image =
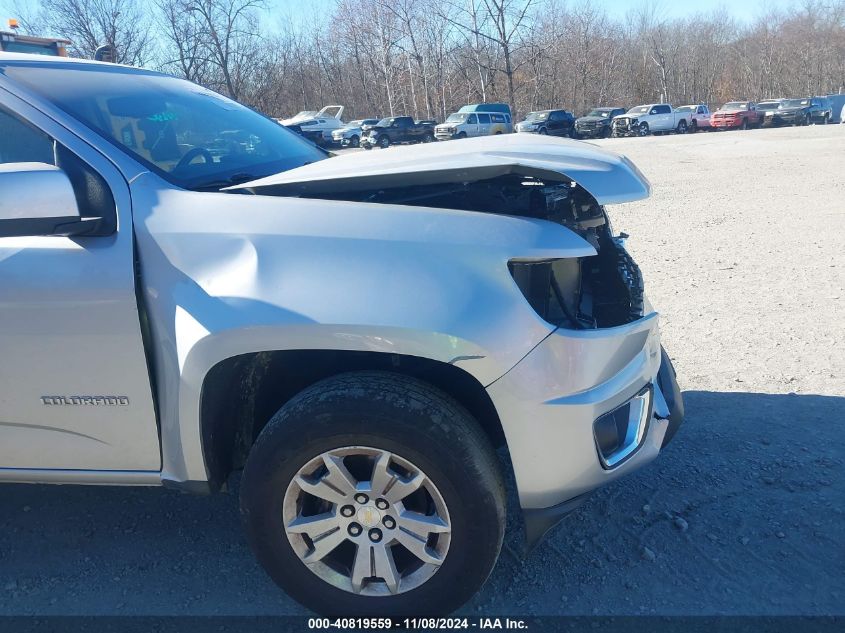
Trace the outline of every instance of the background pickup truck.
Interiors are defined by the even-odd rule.
[[[761,121],[761,117],[756,103],[748,101],[739,101],[737,102],[729,102],[720,107],[711,117],[711,123],[714,129],[740,129],[747,130],[760,125]]]
[[[677,113],[690,113],[691,117],[689,124],[688,131],[693,133],[699,130],[711,130],[711,113],[707,105],[703,104],[691,104],[678,107],[675,111]]]
[[[670,104],[648,104],[631,108],[627,113],[614,117],[612,124],[612,130],[613,136],[645,136],[651,133],[657,134],[662,133],[676,132],[680,134],[686,133],[691,124],[692,118],[692,113],[675,111]]]
[[[435,123],[431,121],[415,121],[412,117],[406,116],[384,118],[374,126],[364,126],[363,133],[360,143],[366,149],[371,149],[376,146],[384,148],[394,144],[408,143],[431,142],[435,140],[434,133]]]

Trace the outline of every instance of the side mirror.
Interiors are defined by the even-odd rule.
[[[60,168],[43,163],[0,163],[0,237],[33,236],[68,236],[86,232],[90,227],[90,221],[97,218],[81,220],[75,194],[68,176]]]

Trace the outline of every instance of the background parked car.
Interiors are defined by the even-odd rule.
[[[764,121],[774,125],[808,125],[814,122],[827,123],[831,117],[831,110],[829,102],[825,99],[817,97],[807,97],[798,99],[787,99],[782,101],[779,108],[773,111],[770,117],[767,111]]]
[[[435,141],[434,132],[435,121],[415,121],[411,116],[397,116],[382,119],[375,126],[363,126],[364,135],[361,139],[361,145],[366,149],[371,149],[376,146],[386,148],[393,144],[425,142]]]
[[[749,101],[736,101],[726,103],[711,115],[711,124],[714,129],[741,129],[746,130],[760,125],[761,118],[756,103]]]
[[[645,136],[651,133],[657,134],[673,132],[686,133],[692,120],[692,112],[676,112],[670,104],[647,104],[632,108],[626,113],[613,119],[612,124],[613,136]]]
[[[332,132],[332,142],[339,144],[343,147],[352,147],[357,148],[360,144],[360,140],[363,134],[363,126],[368,125],[373,126],[378,123],[379,119],[374,118],[372,119],[362,119],[351,121],[344,126]]]
[[[845,123],[845,94],[830,94],[826,96],[831,105],[831,114],[830,123]]]
[[[434,132],[435,136],[438,140],[444,140],[509,133],[512,129],[509,116],[503,113],[493,112],[459,112],[450,115],[443,124],[437,125]]]
[[[537,133],[542,135],[563,136],[575,137],[575,118],[573,114],[565,110],[543,110],[528,113],[523,121],[516,124],[516,132],[524,132]]]
[[[757,108],[761,118],[760,119],[761,126],[769,126],[776,125],[779,120],[776,116],[777,111],[781,108],[782,103],[787,100],[779,98],[780,99],[767,99],[759,103],[758,104]]]
[[[689,123],[688,132],[693,133],[699,130],[711,130],[711,114],[707,105],[703,104],[691,104],[678,107],[674,110],[677,112],[690,112],[691,118]]]
[[[577,118],[575,122],[575,126],[577,137],[582,138],[608,137],[612,134],[611,126],[611,122],[614,117],[625,113],[625,109],[617,107],[599,107],[591,109],[585,116]]]

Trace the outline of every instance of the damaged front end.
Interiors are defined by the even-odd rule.
[[[596,255],[590,257],[566,258],[540,261],[513,259],[508,264],[511,275],[528,302],[539,316],[552,325],[573,329],[606,328],[626,324],[643,316],[643,283],[639,268],[624,248],[624,235],[614,236],[605,210],[583,187],[569,180],[548,180],[514,174],[471,182],[392,187],[373,190],[320,193],[318,198],[372,203],[453,209],[542,219],[563,225],[580,236],[595,249]],[[317,194],[303,194],[302,197],[311,197]]]
[[[514,285],[507,287],[508,303],[488,303],[488,309],[510,314],[512,297],[533,324],[539,316],[548,332],[529,347],[520,347],[521,356],[502,373],[482,382],[498,415],[507,442],[526,525],[528,546],[536,544],[546,530],[585,500],[591,491],[653,460],[683,418],[679,390],[659,345],[658,317],[644,299],[642,273],[624,247],[626,235],[614,235],[604,206],[646,198],[651,185],[626,158],[585,143],[531,135],[511,135],[395,149],[375,154],[343,156],[237,186],[257,194],[361,203],[351,208],[431,208],[433,215],[415,229],[439,243],[449,237],[438,232],[439,221],[453,210],[522,218],[531,222],[494,224],[499,232],[532,228],[553,232],[555,244],[571,237],[580,248],[534,250],[511,248],[482,263],[482,275],[497,289],[507,280],[506,266]],[[494,349],[508,339],[515,320],[489,327]],[[517,287],[528,306],[520,302]]]
[[[643,129],[636,117],[621,116],[613,119],[611,124],[613,136],[617,137],[634,136],[638,136],[643,134]]]
[[[427,145],[411,148],[394,148],[390,154],[364,155],[352,154],[323,161],[236,187],[257,193],[354,202],[461,210],[548,220],[564,226],[581,237],[595,249],[595,256],[538,261],[515,258],[507,263],[512,277],[537,314],[551,325],[573,329],[606,328],[624,324],[643,316],[643,285],[639,269],[623,247],[624,236],[614,236],[603,205],[642,199],[650,194],[650,184],[628,159],[589,144],[531,135],[511,135],[467,140],[459,144]]]

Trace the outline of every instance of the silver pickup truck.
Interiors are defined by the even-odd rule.
[[[57,58],[0,53],[0,482],[165,486],[198,494],[219,491],[241,468],[240,505],[247,538],[266,572],[293,597],[321,614],[405,616],[451,612],[473,596],[494,567],[505,531],[505,468],[512,468],[530,546],[597,488],[653,460],[679,426],[684,413],[674,371],[659,342],[658,317],[644,296],[640,271],[611,227],[603,205],[647,197],[649,183],[627,159],[586,144],[534,135],[508,135],[334,157],[246,107],[186,81],[141,69]],[[496,448],[506,448],[511,458],[506,466]]]

